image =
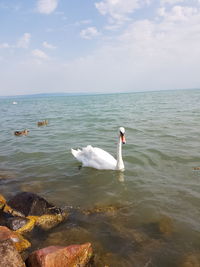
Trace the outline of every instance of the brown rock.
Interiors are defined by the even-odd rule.
[[[17,250],[18,251],[20,252],[25,250],[26,249],[31,246],[30,242],[22,237],[21,235],[17,233],[12,231],[6,227],[4,226],[0,226],[0,242],[3,242],[7,240],[10,240],[13,244]]]
[[[14,246],[11,240],[3,240],[5,241],[0,241],[0,267],[25,267],[25,265],[20,255]]]
[[[200,252],[195,252],[197,253],[189,253],[183,257],[179,266],[182,267],[200,267]]]
[[[167,237],[171,236],[174,230],[173,227],[173,223],[171,218],[167,216],[162,216],[162,217],[159,222],[159,229],[162,234]]]
[[[85,243],[87,244],[79,245],[73,245],[65,247],[57,246],[52,246],[41,249],[34,252],[29,256],[27,262],[26,262],[28,267],[72,267],[77,266],[84,267],[89,261],[92,255],[92,248],[90,243]]]

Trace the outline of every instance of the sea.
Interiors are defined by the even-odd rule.
[[[8,200],[18,193],[24,191],[36,193],[55,205],[71,211],[71,217],[50,231],[36,233],[32,238],[32,250],[51,245],[64,245],[79,244],[91,242],[94,252],[93,266],[126,267],[156,267],[199,266],[200,261],[200,126],[200,90],[178,90],[111,94],[19,97],[0,98],[0,192]],[[91,145],[105,150],[116,157],[119,126],[126,129],[126,143],[122,149],[125,171],[99,170],[84,167],[71,155],[71,148],[79,148]],[[15,136],[13,131],[20,131],[28,128],[29,132],[28,136]],[[38,127],[37,122],[45,119],[49,122],[47,126]]]

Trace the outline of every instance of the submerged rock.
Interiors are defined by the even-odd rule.
[[[159,231],[166,237],[167,237],[171,236],[174,230],[173,223],[171,218],[167,216],[162,216],[160,220],[159,221]]]
[[[25,265],[20,255],[13,244],[14,243],[10,240],[2,240],[4,241],[0,241],[0,267],[25,267]]]
[[[17,177],[16,176],[16,174],[10,171],[6,170],[4,170],[0,169],[0,182],[3,181]]]
[[[34,252],[29,256],[26,262],[28,267],[60,267],[67,266],[69,267],[80,266],[84,267],[88,263],[91,258],[92,254],[92,248],[90,243],[85,243],[87,244],[79,245],[73,245],[65,247],[57,246],[52,246],[41,249]]]
[[[120,209],[121,207],[122,206],[117,206],[110,205],[106,206],[95,206],[94,208],[81,211],[84,213],[82,214],[89,215],[98,214],[103,213],[113,215],[117,212],[116,211]]]
[[[195,252],[197,253],[189,253],[183,257],[179,266],[180,267],[200,267],[200,252]]]
[[[74,244],[87,243],[89,239],[93,241],[93,237],[91,231],[79,226],[74,226],[76,227],[64,227],[64,229],[56,229],[50,233],[49,233],[47,237],[42,244],[43,247],[54,245],[66,246],[67,245]]]

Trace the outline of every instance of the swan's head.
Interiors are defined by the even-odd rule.
[[[125,130],[124,127],[120,127],[119,130],[121,140],[123,144],[126,144],[125,134]]]

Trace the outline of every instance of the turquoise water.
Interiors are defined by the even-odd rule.
[[[200,151],[199,147],[200,133],[200,90],[181,90],[177,91],[151,92],[123,94],[28,98],[14,98],[0,99],[0,183],[1,193],[9,199],[18,192],[25,191],[35,192],[58,206],[69,206],[81,209],[92,209],[96,206],[101,207],[117,207],[115,212],[109,212],[91,216],[75,216],[75,220],[67,221],[35,241],[34,246],[39,247],[51,244],[58,244],[67,245],[74,242],[79,243],[91,241],[99,258],[95,261],[97,266],[172,266],[177,266],[190,253],[200,252],[200,211],[199,207],[200,199],[200,169]],[[122,173],[114,171],[100,171],[90,168],[80,168],[80,164],[71,155],[70,149],[85,146],[89,144],[100,147],[115,156],[117,144],[117,131],[120,126],[125,127],[127,144],[123,146],[123,157],[126,170]],[[13,134],[15,130],[22,130],[26,128],[30,130],[29,135],[25,137],[18,137]],[[162,224],[163,218],[167,223],[169,233],[160,233],[156,227]],[[38,127],[37,122],[46,119],[50,120],[48,126]],[[145,242],[139,242],[135,236],[135,232],[139,234],[145,235]],[[17,101],[18,105],[12,105],[13,101]]]

